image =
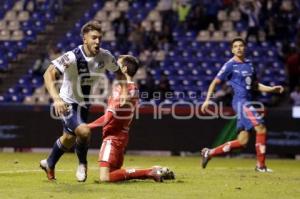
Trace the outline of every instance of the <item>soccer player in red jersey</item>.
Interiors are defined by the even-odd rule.
[[[225,81],[229,82],[234,91],[232,105],[237,115],[237,127],[239,134],[236,140],[229,141],[213,149],[204,148],[201,153],[202,157],[202,167],[205,168],[208,162],[212,157],[229,152],[234,149],[241,149],[248,143],[249,137],[249,132],[254,129],[256,133],[256,145],[255,143],[257,160],[255,170],[259,172],[271,172],[272,170],[267,168],[265,163],[266,143],[266,133],[267,131],[262,118],[258,114],[256,110],[253,106],[252,90],[257,90],[261,92],[265,92],[282,93],[285,89],[281,86],[267,86],[257,81],[255,69],[250,60],[245,58],[246,42],[240,38],[236,38],[231,43],[231,49],[234,56],[227,62],[224,65],[210,85],[208,90],[206,99],[201,108],[202,113],[208,108],[210,98],[217,84]]]
[[[121,85],[117,84],[113,86],[112,94],[109,98],[108,103],[108,107],[104,115],[93,122],[88,124],[89,128],[103,127],[103,140],[99,155],[99,164],[100,168],[99,179],[103,182],[114,182],[135,179],[152,179],[158,182],[162,182],[165,179],[174,179],[174,173],[165,167],[155,166],[148,169],[121,169],[123,163],[125,150],[128,142],[129,131],[139,99],[138,95],[139,95],[137,87],[132,79],[139,67],[139,63],[137,59],[130,55],[121,55],[117,62],[121,70],[124,75],[127,86],[127,89],[121,89]]]

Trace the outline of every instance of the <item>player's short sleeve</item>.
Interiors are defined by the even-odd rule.
[[[119,67],[115,58],[108,50],[105,50],[105,66],[108,71],[115,72],[119,69]]]
[[[55,67],[56,68],[62,73],[64,73],[66,69],[72,65],[74,65],[76,62],[76,58],[73,52],[69,51],[65,53],[59,57],[51,61],[51,62]]]
[[[222,67],[220,71],[218,73],[215,78],[220,80],[222,81],[226,81],[232,73],[232,64],[228,63],[225,63]]]

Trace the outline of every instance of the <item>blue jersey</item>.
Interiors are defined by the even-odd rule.
[[[234,102],[243,101],[247,101],[252,100],[252,91],[253,85],[257,83],[256,73],[251,61],[250,60],[246,60],[243,62],[239,62],[235,61],[232,57],[229,61],[225,63],[217,75],[216,78],[222,81],[228,81],[232,87],[234,92],[233,101]]]
[[[224,64],[222,68],[217,75],[216,78],[222,81],[229,81],[230,85],[232,86],[234,93],[232,104],[235,111],[237,115],[237,128],[240,130],[244,130],[248,131],[259,124],[264,122],[261,116],[260,116],[252,105],[252,91],[254,84],[257,84],[256,72],[250,60],[246,60],[243,62],[238,62],[233,59],[231,59]]]

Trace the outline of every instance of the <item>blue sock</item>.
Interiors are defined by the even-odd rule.
[[[47,161],[49,168],[54,169],[56,164],[60,158],[64,153],[66,150],[67,152],[67,148],[65,148],[62,144],[59,139],[57,139],[53,146],[52,150],[47,160]]]
[[[76,152],[78,159],[80,164],[87,164],[87,157],[88,147],[88,143],[79,141],[80,140],[76,140],[75,152]]]

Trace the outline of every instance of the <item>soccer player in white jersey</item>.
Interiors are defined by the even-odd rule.
[[[72,50],[67,52],[58,58],[52,61],[44,75],[45,84],[48,91],[53,100],[53,104],[56,115],[60,116],[63,124],[63,135],[55,141],[51,152],[48,158],[40,161],[40,166],[46,173],[48,180],[55,180],[55,166],[61,156],[75,144],[75,150],[79,160],[79,164],[76,173],[76,177],[79,182],[84,182],[87,177],[87,154],[90,137],[90,129],[86,123],[89,105],[89,97],[91,88],[99,78],[99,74],[103,73],[107,70],[115,72],[120,78],[122,74],[113,55],[107,50],[100,48],[102,34],[100,22],[92,20],[84,25],[81,30],[81,35],[83,40],[83,44]],[[61,74],[64,78],[59,93],[54,84]]]

